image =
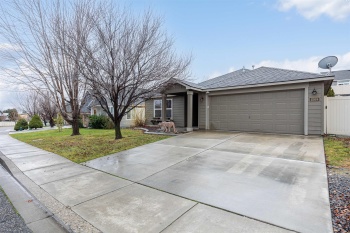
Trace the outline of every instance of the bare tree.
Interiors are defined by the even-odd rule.
[[[2,55],[8,60],[13,62],[12,66],[8,66],[4,69],[9,75],[32,89],[35,89],[40,95],[51,94],[46,98],[52,98],[58,110],[64,119],[71,125],[73,130],[72,135],[79,135],[79,122],[80,110],[85,102],[84,95],[87,86],[79,68],[79,62],[82,58],[82,53],[81,49],[89,40],[93,24],[97,21],[93,19],[97,13],[97,9],[94,5],[94,1],[82,0],[67,0],[63,1],[57,0],[48,1],[38,0],[9,0],[4,4],[0,4],[0,30],[3,37],[17,49]]]
[[[142,102],[152,97],[157,91],[161,91],[167,85],[172,78],[183,79],[187,77],[187,72],[191,59],[190,57],[181,57],[177,56],[174,50],[173,41],[162,29],[162,20],[154,15],[150,12],[145,12],[141,18],[136,17],[126,10],[120,10],[111,4],[103,9],[103,15],[94,26],[94,36],[95,40],[86,47],[81,48],[84,52],[83,60],[81,69],[90,86],[93,91],[92,93],[103,109],[114,123],[115,127],[115,139],[123,138],[120,128],[120,123],[124,115],[129,111]]]
[[[44,121],[47,120],[48,120],[51,127],[55,126],[55,123],[54,118],[56,117],[57,113],[57,109],[55,103],[53,102],[53,98],[50,98],[50,94],[48,92],[45,96],[41,96],[40,100],[39,101],[40,111],[40,115]]]
[[[32,91],[22,92],[19,94],[17,94],[17,103],[16,103],[19,108],[27,114],[30,118],[37,114],[38,115],[40,115],[40,105],[39,107],[40,98],[39,94],[37,91],[31,90]]]

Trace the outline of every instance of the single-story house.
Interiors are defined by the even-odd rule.
[[[163,91],[161,96],[157,96],[145,102],[145,107],[147,124],[152,124],[151,119],[158,118],[162,120],[172,119],[178,127],[186,127],[189,132],[195,128],[213,130],[229,130],[291,134],[318,135],[323,134],[324,102],[324,95],[331,86],[334,76],[321,74],[266,67],[261,67],[253,70],[242,69],[202,82],[197,84],[185,81],[176,81],[171,87]]]
[[[125,115],[122,119],[121,123],[121,127],[133,127],[135,118],[138,117],[144,119],[145,117],[145,107],[144,103],[140,103],[142,104],[136,106],[131,110],[127,113]],[[91,115],[103,115],[107,116],[107,114],[98,103],[97,101],[94,101],[91,106]],[[112,113],[113,111],[113,106],[111,105],[110,104],[109,108]]]
[[[0,121],[10,121],[9,117],[9,113],[6,113],[0,112]]]
[[[332,87],[336,96],[350,96],[350,70],[340,70],[338,71],[332,71],[332,73],[330,73],[334,76],[334,80],[332,84]]]

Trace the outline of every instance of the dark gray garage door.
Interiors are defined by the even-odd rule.
[[[247,131],[266,132],[278,133],[303,134],[304,124],[304,118],[303,114],[304,110],[304,90],[288,90],[290,91],[267,92],[243,94],[230,95],[214,96],[210,97],[210,129]]]

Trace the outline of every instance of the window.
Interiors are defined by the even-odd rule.
[[[337,85],[350,85],[350,80],[343,80],[341,81],[337,81]]]
[[[162,108],[162,100],[154,100],[154,117],[157,118],[161,118]],[[172,118],[172,99],[167,99],[166,108],[166,118]]]
[[[109,107],[110,114],[111,113],[114,117],[114,107],[112,106],[113,107]]]
[[[132,111],[134,110],[131,110],[126,113],[126,118],[127,120],[131,120],[132,118]]]

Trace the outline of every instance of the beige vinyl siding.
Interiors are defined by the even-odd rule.
[[[308,94],[308,133],[311,135],[319,135],[323,134],[323,130],[324,106],[324,83],[322,82],[315,82],[313,83],[309,83]],[[320,101],[316,102],[312,102],[311,103],[310,98],[320,98]],[[312,92],[314,89],[317,91],[317,95],[313,95]]]
[[[145,113],[146,121],[146,125],[152,125],[151,121],[153,118],[154,112],[154,108],[153,99],[149,100],[148,99],[145,103]]]

